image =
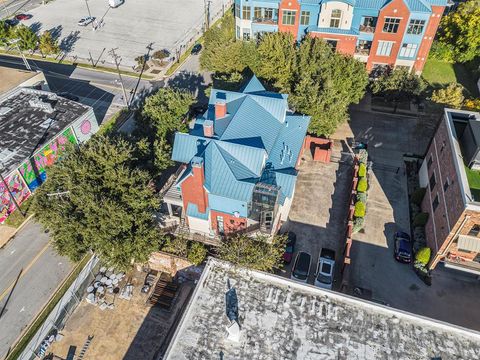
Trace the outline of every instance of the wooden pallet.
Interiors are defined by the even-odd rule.
[[[164,308],[170,308],[177,291],[178,286],[172,279],[168,274],[163,273],[159,278],[147,302],[151,305],[158,305]]]

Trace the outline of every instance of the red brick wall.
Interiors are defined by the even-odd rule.
[[[181,185],[183,203],[185,212],[189,202],[197,205],[199,212],[205,213],[208,206],[208,200],[206,192],[203,186],[204,182],[204,174],[203,167],[193,167],[193,176],[190,176],[186,179],[185,179]]]
[[[367,70],[372,70],[374,63],[382,64],[386,64],[393,66],[395,63],[409,19],[410,11],[402,0],[393,0],[380,11],[369,57],[367,63]],[[397,33],[384,33],[383,29],[386,17],[401,18]],[[379,41],[394,41],[392,50],[389,56],[376,56]]]
[[[288,32],[293,35],[296,40],[297,38],[298,31],[300,19],[300,4],[298,0],[282,0],[279,6],[279,14],[278,31],[283,32]],[[283,14],[283,10],[291,10],[296,11],[295,24],[293,25],[284,25],[282,22]]]
[[[428,180],[435,171],[436,183],[432,190],[428,188],[422,203],[422,210],[429,213],[429,219],[425,227],[427,240],[427,244],[432,250],[434,255],[437,252],[443,252],[453,233],[455,233],[463,218],[463,214],[465,207],[462,198],[461,187],[461,183],[457,176],[454,161],[453,149],[448,137],[446,121],[443,119],[438,128],[426,154],[425,163],[427,163],[431,155],[433,160],[428,172]],[[438,193],[439,205],[433,213],[432,203]],[[448,178],[450,184],[445,192],[444,185]]]
[[[444,7],[440,6],[432,6],[432,14],[427,24],[427,25],[422,42],[418,51],[416,60],[414,64],[414,68],[417,73],[422,71],[429,54],[430,49],[441,19],[441,17],[444,11]]]
[[[340,53],[348,55],[352,55],[355,53],[355,49],[357,41],[357,37],[344,35],[331,34],[317,33],[313,32],[308,35],[314,37],[321,38],[327,40],[337,40],[337,44],[336,51]]]
[[[246,218],[238,218],[230,214],[225,213],[216,211],[211,209],[211,228],[217,232],[218,227],[217,220],[217,216],[222,216],[224,224],[224,233],[227,234],[232,232],[246,227]]]

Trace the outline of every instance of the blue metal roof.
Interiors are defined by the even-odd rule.
[[[202,153],[204,149],[210,140],[209,138],[201,137],[188,134],[184,133],[176,133],[175,135],[173,151],[172,152],[172,160],[179,162],[185,163],[189,163],[192,158],[196,155]]]
[[[258,78],[254,75],[250,80],[245,86],[242,91],[244,93],[250,93],[254,92],[265,91],[266,90],[260,82]]]
[[[203,213],[199,212],[197,205],[192,203],[189,203],[187,206],[187,210],[186,212],[187,216],[193,217],[204,220],[208,220],[208,218],[210,210],[211,209],[207,208],[205,213]]]
[[[239,162],[249,170],[254,176],[259,177],[263,169],[264,161],[266,157],[266,153],[264,149],[223,141],[216,141],[217,146],[218,146],[225,151],[228,152],[231,157]]]
[[[361,9],[373,9],[378,10],[382,8],[385,4],[391,1],[392,0],[357,0],[356,3],[356,8]]]
[[[282,169],[291,168],[295,167],[299,155],[303,144],[303,140],[306,134],[310,120],[310,116],[296,115],[287,115],[285,122],[282,126],[282,128],[278,135],[278,139],[269,154],[267,161],[275,170]]]
[[[337,2],[342,2],[347,4],[351,6],[355,6],[356,2],[356,0],[323,0],[320,2],[325,3],[334,1]],[[303,4],[303,1],[302,2]]]
[[[431,9],[430,5],[425,2],[427,1],[421,0],[404,0],[408,7],[410,11],[415,12],[431,12]]]
[[[306,30],[309,32],[314,32],[327,33],[345,35],[358,35],[357,31],[352,29],[344,30],[346,29],[332,28],[320,28],[315,26],[311,26]]]

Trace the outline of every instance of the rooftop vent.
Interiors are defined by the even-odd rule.
[[[39,126],[44,129],[48,129],[51,125],[53,123],[54,119],[50,118],[48,118],[43,122],[39,125]]]
[[[30,100],[29,101],[29,105],[34,108],[41,109],[48,113],[52,113],[54,110],[51,104],[51,103],[45,101],[41,98],[40,97],[36,97]]]
[[[0,116],[5,115],[13,109],[9,107],[0,107]]]
[[[5,162],[9,160],[11,158],[16,154],[16,152],[6,148],[4,149],[0,149],[0,162]]]

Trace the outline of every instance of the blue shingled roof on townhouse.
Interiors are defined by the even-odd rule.
[[[190,134],[182,133],[175,133],[174,146],[172,152],[172,160],[179,162],[185,163],[189,163],[192,158],[202,152],[208,143],[211,139],[199,136],[195,136]]]
[[[430,5],[425,2],[427,1],[419,0],[404,0],[408,7],[410,11],[415,12],[429,12],[432,10],[431,9]]]
[[[264,91],[266,90],[257,77],[254,75],[250,80],[244,87],[241,92],[244,93],[251,93]]]
[[[347,4],[351,6],[355,6],[356,2],[356,0],[323,0],[320,2],[325,3],[334,1],[337,2],[342,2]],[[319,2],[318,0],[317,3]]]
[[[187,216],[198,218],[204,220],[208,220],[209,212],[210,212],[208,208],[207,208],[205,213],[203,213],[199,212],[197,205],[192,203],[187,204],[187,208],[186,212]]]

